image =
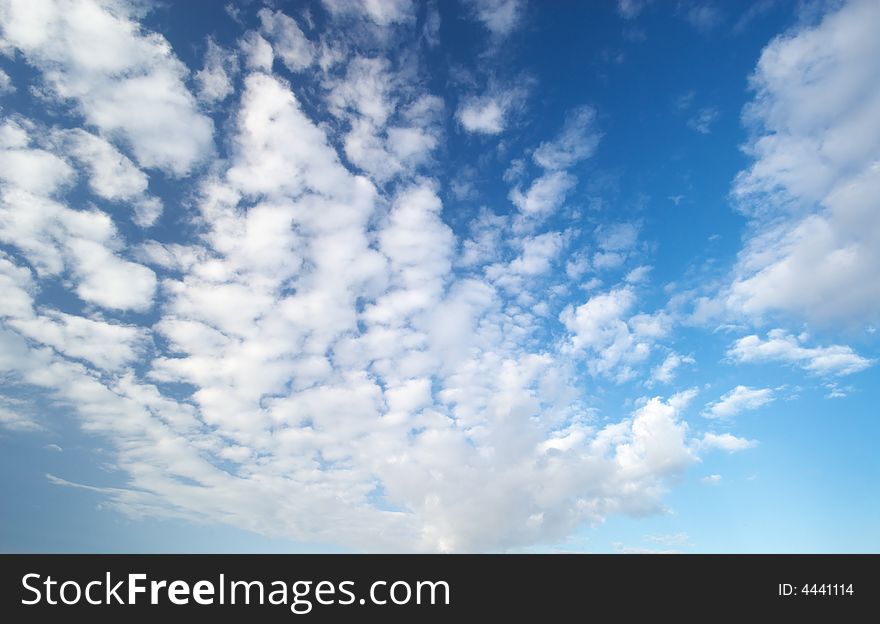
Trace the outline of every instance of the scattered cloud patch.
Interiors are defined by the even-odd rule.
[[[520,25],[526,4],[525,0],[463,0],[475,16],[494,37],[503,38],[511,34]]]
[[[506,104],[502,99],[489,96],[476,96],[464,99],[457,112],[457,118],[462,127],[468,132],[484,134],[497,134],[503,131],[505,126]]]
[[[732,418],[743,412],[758,409],[774,400],[773,390],[769,388],[755,388],[739,385],[724,395],[718,400],[707,405],[702,414],[708,418]]]
[[[209,37],[207,41],[203,68],[196,72],[194,76],[198,86],[198,96],[200,100],[209,103],[221,102],[233,93],[233,79],[238,72],[238,60],[235,54],[220,47],[213,39]]]
[[[22,1],[10,0],[4,5],[4,18],[0,24],[0,42],[19,51],[41,72],[47,91],[60,101],[73,100],[88,123],[129,146],[141,166],[163,169],[174,175],[184,176],[213,151],[213,123],[198,110],[194,99],[184,84],[189,70],[171,53],[169,43],[158,33],[143,34],[123,3],[116,3],[112,12],[95,0],[70,3],[53,0]]]
[[[880,148],[880,117],[876,113],[880,99],[880,42],[870,26],[880,20],[880,4],[856,1],[844,4],[824,16],[818,24],[806,24],[778,37],[764,49],[750,82],[756,96],[743,112],[752,136],[745,150],[753,164],[737,176],[733,191],[741,210],[752,218],[751,232],[742,251],[729,288],[722,298],[729,309],[755,319],[778,312],[826,326],[863,326],[880,320],[880,287],[875,268],[880,265],[880,215],[875,209],[875,199],[880,191],[880,167],[875,156]]]
[[[698,440],[697,445],[700,450],[719,450],[731,453],[738,452],[752,448],[757,445],[757,441],[735,436],[729,433],[725,433],[719,434],[708,432],[702,438]]]
[[[701,134],[708,134],[712,132],[712,127],[716,122],[720,115],[720,113],[717,107],[707,107],[701,109],[692,117],[687,121],[688,127]]]
[[[678,370],[683,364],[693,364],[695,361],[693,357],[685,355],[684,356],[674,352],[670,352],[663,361],[651,370],[651,376],[648,382],[649,386],[659,383],[664,384],[669,384],[674,380]]]
[[[825,347],[808,347],[803,345],[801,337],[791,335],[780,329],[770,330],[765,340],[754,334],[739,339],[731,346],[727,353],[730,358],[739,363],[780,362],[794,365],[814,374],[843,376],[861,371],[871,366],[874,362],[855,353],[851,347],[842,345],[833,345]]]

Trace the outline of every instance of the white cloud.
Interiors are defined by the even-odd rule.
[[[513,243],[520,248],[520,253],[508,263],[498,262],[485,268],[485,277],[495,285],[513,294],[517,294],[522,301],[530,301],[526,294],[532,281],[547,274],[566,243],[566,238],[564,234],[557,232],[548,232],[535,236],[526,236]]]
[[[697,441],[696,446],[701,450],[721,450],[730,453],[738,452],[752,448],[757,445],[757,441],[735,436],[729,433],[715,434],[717,433],[706,432],[702,438]]]
[[[363,16],[380,26],[385,26],[412,21],[415,17],[414,8],[412,0],[322,0],[324,5],[334,16]]]
[[[245,66],[249,69],[271,72],[274,61],[274,53],[271,45],[260,33],[253,31],[249,31],[243,36],[239,42],[239,47],[244,58]]]
[[[117,230],[109,216],[96,210],[72,210],[52,197],[73,178],[73,168],[56,156],[43,150],[24,147],[0,150],[0,209],[0,241],[17,248],[24,254],[42,277],[70,272],[75,280],[75,292],[81,299],[107,308],[144,310],[150,307],[156,283],[155,275],[147,268],[122,258],[118,252],[121,246]],[[16,140],[26,145],[30,140],[24,132]],[[103,191],[109,188],[102,182],[97,186]]]
[[[489,31],[493,35],[500,38],[511,34],[520,24],[525,6],[525,0],[464,0],[475,16]]]
[[[545,216],[561,206],[569,192],[577,183],[577,178],[566,170],[594,154],[601,135],[594,129],[595,111],[589,107],[578,107],[569,112],[560,132],[553,140],[541,143],[533,153],[533,160],[546,171],[532,181],[531,185],[524,193],[518,185],[511,189],[508,197],[526,216],[537,217]]]
[[[630,284],[636,285],[647,281],[652,268],[651,266],[646,265],[642,265],[634,268],[625,275],[624,281]]]
[[[875,199],[880,191],[880,165],[876,164],[880,143],[880,45],[872,27],[880,18],[880,4],[855,0],[826,15],[818,25],[801,27],[773,40],[763,51],[751,81],[757,96],[744,112],[753,133],[746,152],[754,159],[752,166],[738,175],[734,190],[742,209],[753,218],[751,235],[741,253],[732,284],[723,298],[730,309],[755,317],[778,312],[828,325],[857,325],[875,323],[880,317],[880,280],[875,267],[880,266],[880,216],[875,209]]]
[[[706,485],[719,485],[722,479],[721,475],[716,474],[712,474],[706,476],[701,479],[701,482]]]
[[[601,136],[595,128],[596,113],[592,107],[583,106],[575,109],[567,115],[562,129],[557,137],[550,141],[541,143],[534,151],[533,156],[535,163],[548,170],[559,170],[566,169],[593,155],[598,145]]]
[[[54,311],[49,311],[43,315],[30,318],[10,320],[7,325],[31,339],[52,347],[70,357],[85,359],[100,369],[116,370],[132,362],[142,354],[146,339],[146,332],[136,327],[119,325]]]
[[[510,269],[515,272],[526,275],[539,275],[549,270],[551,261],[561,252],[564,241],[562,235],[556,232],[549,232],[536,236],[527,238],[522,241],[523,253],[511,263]]]
[[[300,109],[297,99],[285,85],[275,78],[262,74],[252,74],[246,78],[241,109],[238,116],[239,132],[235,139],[235,149],[238,156],[227,174],[228,179],[238,188],[249,195],[277,193],[296,195],[306,190],[331,192],[343,172],[334,152],[326,148],[314,150],[315,145],[324,146],[324,134],[310,123]],[[291,136],[301,137],[298,141],[287,140]]]
[[[183,84],[188,69],[172,55],[168,41],[158,34],[141,35],[139,27],[126,16],[126,4],[114,3],[112,11],[95,0],[5,0],[0,6],[0,37],[5,45],[17,47],[29,62],[41,70],[46,85],[58,99],[75,101],[86,120],[107,135],[128,144],[141,166],[162,168],[175,175],[185,175],[212,150],[212,121],[197,111],[194,99]]]
[[[44,389],[57,403],[74,407],[84,427],[118,442],[116,466],[129,475],[129,487],[112,489],[92,488],[128,514],[221,519],[247,530],[363,549],[456,550],[503,549],[561,538],[579,526],[619,513],[642,514],[660,511],[667,484],[696,460],[682,414],[693,393],[647,400],[631,414],[598,426],[577,399],[576,381],[563,354],[534,352],[522,346],[533,322],[527,312],[511,312],[499,290],[482,276],[464,279],[453,274],[456,238],[444,220],[435,182],[421,178],[399,186],[386,198],[365,178],[344,169],[326,133],[305,115],[287,84],[260,72],[246,77],[240,108],[233,121],[230,158],[201,180],[195,199],[203,233],[186,244],[145,243],[139,254],[165,270],[153,356],[146,377],[130,370],[143,334],[116,323],[40,312],[39,320],[8,325],[0,335],[0,371],[17,382]],[[49,198],[28,195],[30,211],[13,211],[17,246],[29,240],[20,216],[43,209],[44,219],[29,235],[43,245],[47,268],[54,248],[62,265],[82,241],[110,245],[113,222],[98,213],[70,211]],[[535,277],[558,256],[565,235],[549,232],[520,238],[511,270]],[[28,292],[35,286],[28,270],[9,265],[9,292],[22,293],[3,301],[12,314],[36,314]],[[164,395],[157,382],[189,383],[195,390],[184,401]],[[641,319],[630,332],[651,331],[649,319]],[[115,374],[95,375],[99,366]]]
[[[163,204],[158,198],[147,196],[148,177],[132,161],[104,139],[79,129],[73,129],[54,133],[53,140],[58,143],[58,148],[61,153],[68,153],[86,168],[91,189],[98,196],[112,201],[128,203],[132,207],[136,224],[145,227],[152,225],[163,212]]]
[[[0,306],[0,317],[5,325],[31,340],[50,347],[72,358],[87,360],[101,370],[115,371],[144,354],[148,339],[148,332],[142,328],[107,322],[99,318],[89,318],[52,310],[35,309],[33,296],[37,288],[29,270],[16,264],[6,256],[0,254],[0,283],[3,287],[4,301]]]
[[[575,109],[557,135],[530,152],[541,172],[519,192],[520,215],[495,215],[487,208],[465,227],[467,240],[447,223],[440,182],[423,171],[450,115],[413,67],[376,56],[338,54],[315,75],[315,88],[298,92],[272,72],[275,57],[294,71],[326,53],[328,44],[306,45],[297,24],[267,9],[261,12],[261,32],[273,50],[251,36],[258,54],[222,129],[224,151],[191,183],[181,183],[194,233],[145,241],[142,232],[118,225],[115,205],[107,213],[64,194],[76,190],[117,203],[149,202],[148,159],[132,147],[133,161],[126,160],[118,129],[88,121],[93,95],[75,92],[90,133],[60,131],[77,149],[54,149],[50,131],[18,117],[0,127],[0,240],[16,252],[0,256],[0,376],[8,386],[36,391],[116,449],[110,463],[126,477],[123,488],[100,488],[49,476],[50,483],[92,490],[125,514],[223,522],[262,534],[365,550],[486,551],[553,542],[615,514],[643,515],[662,511],[665,491],[709,446],[730,449],[740,443],[723,436],[693,438],[684,417],[696,391],[639,399],[624,411],[597,412],[583,381],[583,371],[621,381],[634,375],[657,341],[669,335],[673,318],[663,310],[646,314],[637,307],[646,267],[632,269],[618,286],[565,308],[560,317],[568,333],[555,342],[537,339],[571,298],[552,276],[575,232],[521,228],[524,215],[536,217],[559,207],[576,181],[572,169],[595,151],[598,138],[591,109]],[[87,66],[92,54],[67,60],[38,30],[12,20],[16,40],[43,70],[48,85],[69,85],[73,74],[102,79],[99,90],[128,81],[137,62],[120,62],[123,75]],[[85,0],[105,28],[96,35],[99,52],[113,36],[113,49],[152,53],[150,67],[174,77],[180,90],[187,75],[162,37],[146,35],[121,9],[112,15]],[[591,268],[594,251],[626,263],[637,245],[638,225],[617,223],[597,228],[574,273]],[[231,96],[237,59],[209,44],[203,71],[194,77],[205,105]],[[330,3],[330,11],[388,26],[415,18],[411,3]],[[54,309],[39,296],[47,278],[82,297],[81,312]],[[3,403],[0,424],[22,428],[27,410]],[[181,175],[197,162],[165,155],[162,167]],[[162,122],[168,108],[144,109],[141,129]],[[190,96],[179,90],[182,124],[196,114]],[[87,28],[74,17],[52,16],[58,30]],[[145,325],[132,326],[128,310],[153,311]],[[91,62],[117,66],[99,55]],[[62,43],[65,55],[81,49]]]
[[[274,52],[282,61],[289,70],[294,72],[301,71],[311,66],[314,60],[315,52],[313,44],[308,40],[295,20],[280,11],[273,11],[263,8],[258,13],[263,30],[273,43]]]
[[[442,131],[440,123],[444,110],[443,100],[400,81],[392,71],[387,59],[356,56],[349,61],[344,76],[328,80],[324,85],[328,90],[330,111],[349,126],[343,142],[346,157],[375,181],[383,183],[394,177],[412,175],[416,169],[430,160],[431,153],[439,143]]]
[[[474,96],[464,99],[461,103],[456,114],[458,121],[466,131],[474,133],[489,134],[498,134],[504,130],[505,124],[506,103],[502,98],[490,96]]]
[[[510,193],[510,200],[526,215],[545,215],[555,210],[561,206],[569,192],[577,184],[577,179],[572,175],[563,171],[554,171],[543,175],[535,180],[524,194],[519,188],[514,188]]]
[[[15,92],[16,90],[9,75],[0,67],[0,95],[10,94]]]
[[[570,333],[566,348],[579,357],[585,357],[590,374],[609,376],[621,382],[634,377],[634,366],[642,362],[649,356],[654,342],[669,332],[669,320],[662,311],[654,315],[630,313],[636,301],[635,293],[631,286],[622,286],[601,294],[594,295],[583,304],[576,307],[569,305],[560,314],[559,319]]]
[[[661,383],[668,384],[674,380],[677,370],[682,364],[693,364],[695,360],[690,356],[683,356],[674,352],[670,352],[662,362],[652,369],[649,384]]]
[[[807,371],[821,375],[846,375],[856,373],[872,365],[873,361],[858,355],[849,346],[835,345],[824,347],[807,347],[802,344],[802,340],[779,329],[769,331],[767,340],[762,340],[758,335],[751,335],[738,339],[727,352],[728,356],[739,363],[766,362],[771,361],[787,363],[800,367]]]
[[[208,38],[204,58],[204,65],[202,69],[195,73],[195,79],[198,84],[198,95],[201,100],[210,103],[221,102],[234,92],[233,80],[238,71],[238,60],[235,54],[219,46],[212,38]]]
[[[148,177],[106,140],[79,129],[61,132],[58,136],[65,150],[83,163],[89,172],[89,183],[95,193],[101,197],[112,200],[130,199],[139,196],[147,189]]]
[[[732,390],[722,396],[719,400],[707,405],[702,414],[708,418],[731,418],[742,412],[756,409],[774,400],[773,390],[769,388],[755,388],[739,385]]]
[[[74,177],[74,171],[64,160],[46,151],[39,149],[14,149],[0,150],[0,181],[26,192],[53,194],[71,182]]]
[[[177,248],[161,251],[186,258],[187,275],[168,286],[172,300],[159,327],[177,355],[154,359],[155,379],[192,382],[200,415],[228,440],[220,452],[241,462],[241,488],[200,468],[185,473],[220,498],[184,496],[177,481],[154,479],[148,489],[190,513],[238,509],[235,522],[264,531],[269,528],[300,539],[331,538],[361,548],[399,548],[423,550],[483,550],[529,543],[612,513],[645,513],[658,509],[665,482],[694,461],[680,415],[690,396],[651,400],[630,417],[596,432],[571,413],[570,384],[551,356],[526,352],[496,334],[499,324],[517,331],[519,321],[497,319],[498,295],[492,286],[479,280],[460,280],[448,289],[455,238],[440,217],[442,206],[431,183],[420,183],[399,189],[373,234],[367,231],[377,193],[365,180],[344,172],[318,128],[311,128],[284,85],[265,76],[248,77],[236,143],[243,147],[253,139],[272,159],[283,153],[287,167],[302,179],[291,185],[289,173],[261,179],[260,192],[245,201],[218,181],[206,188],[200,206],[210,226],[213,254],[193,258]],[[536,269],[560,244],[554,235],[523,242],[522,270]],[[253,161],[251,148],[237,152],[224,179],[235,188],[250,189],[253,177],[239,174]],[[295,124],[306,146],[292,152],[285,142],[266,142],[276,124]],[[368,501],[378,481],[388,503],[407,512],[383,512]],[[298,242],[263,238],[283,232],[286,218],[297,224]],[[292,481],[308,485],[302,498],[278,497]],[[284,509],[269,513],[261,500],[273,493]],[[480,506],[491,473],[493,504]],[[341,519],[330,530],[322,519],[330,512]],[[240,201],[255,202],[243,216],[236,208]],[[383,526],[389,542],[380,537],[367,527]],[[594,465],[604,476],[597,481],[586,468]],[[257,261],[278,256],[264,271]],[[301,263],[290,258],[295,249],[306,255]],[[271,216],[265,227],[250,226]],[[293,267],[280,276],[276,266]]]

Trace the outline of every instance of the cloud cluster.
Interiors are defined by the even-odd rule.
[[[469,276],[457,274],[458,241],[444,219],[436,181],[417,174],[437,141],[431,124],[443,108],[436,97],[381,57],[354,55],[322,80],[327,115],[339,120],[343,153],[360,172],[344,165],[328,126],[311,118],[290,85],[270,72],[277,57],[293,72],[311,64],[316,47],[284,13],[260,11],[260,32],[245,33],[239,51],[222,49],[210,39],[195,83],[205,103],[233,97],[239,66],[247,69],[229,124],[229,155],[200,176],[194,187],[197,236],[184,240],[147,240],[130,250],[110,208],[116,202],[134,207],[134,219],[148,225],[149,175],[141,166],[183,176],[211,152],[211,124],[199,114],[182,81],[188,72],[159,35],[142,32],[123,7],[88,2],[45,5],[48,36],[35,27],[35,4],[5,3],[3,40],[21,50],[56,96],[73,98],[84,119],[101,132],[46,128],[23,118],[3,126],[2,241],[16,251],[0,261],[4,291],[1,369],[22,385],[44,388],[57,403],[75,409],[84,427],[113,441],[127,486],[99,490],[125,513],[212,519],[267,534],[365,549],[466,550],[502,549],[561,538],[580,525],[617,513],[644,513],[661,508],[666,483],[697,458],[682,415],[693,393],[651,399],[613,424],[597,424],[575,389],[574,366],[564,354],[530,346],[537,319],[525,292],[547,272],[567,241],[563,231],[510,235],[510,261],[489,257]],[[591,109],[573,111],[557,139],[540,144],[532,156],[548,178],[528,190],[524,210],[541,202],[541,186],[592,153],[598,141]],[[618,340],[613,319],[590,321],[596,301],[571,314],[577,348]],[[64,279],[88,308],[67,313],[37,300],[44,279]],[[112,313],[153,307],[159,318],[152,326],[124,323]],[[361,5],[377,25],[402,22],[390,4]],[[77,204],[69,192],[81,179],[109,211]],[[601,233],[608,251],[632,245],[632,234],[620,229]],[[21,429],[42,425],[4,406],[3,426]],[[136,118],[121,111],[137,84],[150,84],[149,95],[133,104]],[[86,36],[117,53],[93,58],[78,47]],[[651,325],[630,319],[624,336],[637,341]],[[625,287],[611,294],[627,310],[633,295]],[[507,13],[485,20],[502,33]],[[395,178],[398,183],[383,191],[376,184]]]
[[[4,45],[18,50],[41,72],[48,93],[62,102],[73,101],[88,124],[95,126],[104,134],[125,141],[141,166],[163,169],[174,175],[185,175],[212,150],[213,122],[197,110],[194,99],[184,84],[189,69],[172,55],[169,43],[159,34],[142,35],[126,3],[77,0],[4,0],[0,5],[0,37]]]
[[[707,405],[702,415],[708,418],[731,418],[745,411],[754,410],[774,400],[773,390],[769,388],[755,388],[739,385],[724,395],[718,400]]]
[[[2,0],[2,49],[14,50],[39,73],[41,102],[70,104],[52,125],[15,113],[0,126],[0,318],[0,372],[12,392],[37,388],[86,430],[107,440],[122,478],[116,488],[97,488],[52,476],[52,483],[96,490],[124,514],[222,522],[267,535],[365,550],[477,551],[510,549],[561,540],[579,527],[616,515],[660,512],[669,485],[705,453],[743,451],[756,443],[730,433],[693,435],[686,420],[696,392],[670,387],[666,395],[635,398],[625,409],[598,414],[592,399],[599,383],[673,384],[677,370],[695,360],[666,346],[675,319],[667,310],[646,308],[650,265],[638,264],[640,223],[617,221],[567,227],[556,220],[578,181],[577,168],[595,153],[602,138],[594,108],[571,109],[553,138],[534,141],[506,181],[511,204],[452,223],[434,160],[454,120],[470,132],[501,133],[510,108],[477,98],[452,111],[421,72],[415,6],[409,2],[325,0],[323,23],[265,8],[230,45],[206,39],[200,69],[191,74],[163,37],[138,23],[139,5],[116,0]],[[823,374],[849,374],[871,363],[844,347],[806,347],[801,339],[775,332],[739,339],[728,354],[733,361],[784,360]],[[521,22],[523,2],[473,3],[469,15],[500,39]],[[772,390],[738,386],[703,411],[710,418],[727,418],[771,402]],[[23,432],[52,426],[11,396],[0,401],[0,426]],[[179,232],[152,226],[166,209],[153,191],[160,180],[180,190]],[[200,107],[216,116],[222,156],[214,148],[214,125]],[[353,24],[366,25],[371,34],[346,36]],[[313,24],[326,23],[329,36],[316,35]]]
[[[745,112],[754,134],[746,150],[755,162],[737,178],[734,193],[744,211],[753,217],[752,232],[742,253],[725,302],[731,308],[752,317],[782,312],[825,325],[862,325],[874,323],[880,318],[880,280],[875,267],[880,266],[880,219],[875,200],[880,190],[880,168],[877,161],[880,142],[880,44],[872,27],[880,18],[880,6],[876,2],[856,0],[825,16],[818,25],[799,28],[774,39],[763,51],[751,81],[756,96]]]
[[[802,338],[787,334],[784,330],[776,329],[769,332],[766,341],[757,335],[750,335],[739,339],[731,346],[727,353],[734,361],[743,363],[762,362],[781,362],[800,367],[809,372],[821,375],[847,375],[861,371],[873,364],[872,361],[855,353],[851,347],[842,345],[834,345],[826,347],[807,347],[802,344]]]
[[[526,191],[515,185],[508,197],[525,216],[543,217],[560,207],[569,192],[576,185],[577,179],[568,169],[592,155],[597,148],[601,134],[595,127],[595,110],[590,107],[584,106],[571,111],[568,115],[561,131],[553,140],[541,143],[532,155],[533,161],[545,171],[533,180]]]

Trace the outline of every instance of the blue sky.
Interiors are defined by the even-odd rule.
[[[674,2],[540,3],[517,0],[189,3],[124,0],[1,0],[0,28],[0,547],[5,551],[142,552],[456,551],[461,552],[877,552],[880,542],[877,388],[880,242],[880,44],[871,28],[880,18],[877,2]]]

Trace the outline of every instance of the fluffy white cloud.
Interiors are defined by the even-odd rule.
[[[150,248],[152,256],[185,269],[185,277],[166,286],[173,297],[158,328],[178,355],[154,359],[153,377],[195,384],[199,414],[229,442],[210,451],[237,462],[247,491],[202,473],[194,477],[207,492],[192,500],[181,495],[177,481],[153,478],[146,489],[189,514],[240,504],[243,490],[251,504],[301,483],[301,503],[285,503],[284,515],[267,512],[264,504],[236,516],[237,523],[265,531],[272,521],[276,531],[302,539],[318,539],[329,530],[321,519],[331,512],[341,519],[332,529],[333,539],[362,548],[461,550],[504,548],[566,533],[578,524],[614,513],[642,513],[658,509],[665,479],[676,475],[694,460],[681,414],[691,394],[649,401],[629,418],[597,430],[572,407],[567,374],[546,354],[532,354],[497,334],[499,325],[514,331],[522,321],[499,316],[499,293],[489,284],[472,278],[450,285],[455,237],[440,217],[442,205],[431,184],[422,182],[399,189],[375,230],[368,230],[378,195],[367,182],[346,172],[335,158],[326,136],[306,119],[286,85],[265,75],[247,78],[236,142],[240,147],[224,178],[207,185],[201,205],[212,253],[200,255],[177,248]],[[559,249],[560,238],[554,234],[527,239],[514,265],[528,274],[539,270]],[[258,148],[267,151],[260,158],[283,160],[285,168],[260,180],[259,191],[253,193],[253,176],[244,174]],[[306,146],[297,149],[267,140],[281,133],[272,124],[296,124]],[[371,503],[380,483],[383,503],[406,511],[385,513]],[[356,525],[384,527],[387,543]],[[243,201],[250,206],[245,216],[236,207]],[[492,505],[483,503],[490,482]]]
[[[724,299],[731,309],[752,316],[781,312],[828,325],[875,323],[880,317],[880,282],[876,269],[880,264],[880,215],[875,208],[880,186],[880,166],[876,163],[880,145],[880,44],[872,27],[880,18],[880,6],[876,2],[855,0],[826,15],[818,25],[799,28],[775,39],[764,50],[751,80],[756,96],[745,112],[754,133],[746,151],[755,159],[751,167],[738,176],[734,190],[742,207],[754,220],[751,236],[740,256],[734,279]]]
[[[431,153],[439,143],[441,132],[440,120],[445,108],[441,99],[399,79],[386,59],[357,56],[350,61],[343,76],[329,79],[325,83],[331,113],[346,123],[348,127],[343,143],[345,154],[350,161],[377,182],[384,183],[395,177],[409,177],[420,166],[429,161]]]
[[[506,103],[502,98],[485,95],[483,96],[472,96],[463,100],[457,111],[457,118],[462,127],[468,132],[486,134],[497,134],[503,131],[505,126]]]
[[[278,79],[259,73],[246,77],[241,110],[238,117],[239,131],[235,139],[235,147],[238,157],[226,176],[239,189],[248,195],[281,193],[295,196],[306,190],[330,193],[344,173],[338,163],[335,153],[324,147],[318,149],[314,146],[324,146],[324,135],[303,114],[293,93]],[[298,141],[287,140],[291,136],[301,137]]]
[[[69,154],[81,164],[87,171],[90,186],[95,195],[112,201],[128,203],[134,211],[133,219],[139,226],[151,226],[163,212],[163,206],[159,198],[147,196],[148,177],[132,161],[104,139],[79,129],[54,132],[52,139],[57,145],[58,152]]]
[[[528,275],[540,275],[549,270],[551,262],[560,252],[564,243],[563,236],[556,232],[549,232],[536,236],[523,239],[523,253],[511,263],[510,269],[517,273]]]
[[[70,165],[62,159],[47,151],[39,149],[21,148],[16,144],[12,149],[1,149],[0,154],[0,179],[7,188],[13,187],[23,192],[45,193],[51,195],[70,183],[74,177],[74,172]]]
[[[728,350],[727,355],[735,361],[743,363],[774,361],[788,363],[820,375],[846,375],[858,372],[872,365],[872,361],[857,354],[849,346],[835,345],[824,347],[807,347],[802,344],[801,338],[791,335],[780,329],[770,330],[765,341],[757,335],[750,335],[739,339]]]
[[[567,306],[559,315],[560,320],[571,334],[566,348],[572,353],[586,358],[588,369],[591,374],[609,376],[619,381],[624,381],[634,377],[634,366],[642,362],[649,356],[654,342],[669,332],[669,321],[663,312],[652,314],[630,314],[637,300],[633,287],[626,285],[593,296],[580,306]]]
[[[731,418],[744,411],[754,410],[774,400],[773,390],[769,388],[755,388],[739,385],[732,390],[725,394],[718,400],[707,405],[702,414],[709,418]]]
[[[145,267],[122,258],[118,252],[122,246],[115,225],[107,214],[94,210],[74,210],[62,204],[54,196],[74,177],[73,169],[57,156],[46,151],[28,146],[31,139],[21,126],[10,129],[7,124],[7,136],[13,136],[11,147],[0,151],[0,189],[0,241],[19,249],[35,268],[41,277],[69,272],[75,281],[75,292],[81,299],[107,308],[144,310],[150,307],[156,283],[155,274]],[[97,186],[102,192],[111,190],[102,180]],[[95,155],[86,150],[90,157]]]
[[[572,175],[563,171],[552,171],[536,179],[528,189],[524,192],[515,187],[510,194],[511,201],[526,215],[545,215],[555,210],[561,206],[569,192],[577,184],[577,179]]]
[[[306,37],[295,20],[280,11],[272,11],[268,9],[261,9],[258,13],[263,31],[273,43],[274,52],[282,61],[288,69],[295,72],[303,70],[312,65],[315,55],[314,46]]]
[[[244,58],[244,62],[247,68],[254,70],[259,70],[271,72],[274,61],[274,53],[271,45],[260,33],[253,31],[249,31],[244,35],[239,42],[239,47]]]
[[[31,339],[52,347],[69,357],[77,359],[85,359],[98,368],[108,370],[116,370],[133,361],[142,354],[145,341],[146,332],[139,328],[114,324],[49,310],[46,314],[30,318],[10,320],[7,325]]]
[[[110,137],[118,138],[128,145],[141,166],[162,168],[175,175],[185,175],[212,150],[212,121],[197,111],[194,100],[184,84],[188,69],[174,57],[166,40],[159,34],[141,34],[139,26],[128,17],[126,4],[121,2],[103,3],[96,0],[4,0],[0,5],[0,39],[4,45],[18,49],[30,63],[40,69],[47,87],[58,99],[75,101],[85,119]]]
[[[139,254],[165,272],[157,333],[162,339],[145,378],[129,370],[149,339],[143,330],[100,320],[35,310],[30,293],[35,283],[27,270],[9,263],[8,313],[18,315],[0,335],[0,368],[18,383],[45,388],[57,402],[74,406],[85,427],[118,442],[117,466],[130,476],[130,488],[97,490],[125,513],[218,518],[248,530],[364,549],[457,550],[503,549],[562,537],[578,526],[617,513],[643,514],[661,509],[666,484],[696,459],[682,414],[694,393],[645,400],[631,415],[598,425],[576,399],[575,382],[564,356],[524,349],[531,315],[510,310],[498,288],[481,277],[462,279],[452,272],[457,239],[444,221],[435,183],[419,178],[384,198],[368,180],[345,170],[324,130],[307,117],[287,84],[259,72],[246,78],[228,160],[199,184],[197,202],[203,234],[186,244],[146,243]],[[110,244],[114,230],[107,216],[65,208],[50,198],[31,194],[46,215],[32,234],[47,250],[55,249],[61,264],[83,243]],[[562,248],[563,235],[552,232],[522,238],[508,270],[532,277],[542,275]],[[195,389],[184,401],[164,395],[156,382],[183,382]],[[48,188],[61,188],[66,169],[57,163],[47,171]],[[35,210],[12,212],[19,247],[28,239],[21,218]],[[642,318],[626,332],[652,334],[651,323]],[[101,369],[115,372],[106,378],[93,375]]]
[[[129,199],[140,195],[146,190],[148,182],[147,176],[141,171],[124,155],[104,139],[88,133],[80,129],[75,129],[60,133],[59,138],[64,148],[85,165],[89,173],[89,182],[94,192],[101,197],[112,200]]]
[[[220,521],[262,534],[366,550],[503,550],[562,539],[582,526],[619,514],[641,515],[663,511],[663,494],[706,449],[736,450],[745,443],[731,435],[691,436],[685,416],[695,391],[638,399],[623,411],[597,412],[583,382],[583,367],[594,376],[628,380],[672,326],[669,314],[637,309],[647,268],[634,268],[620,284],[576,306],[552,273],[576,232],[532,229],[521,224],[558,208],[576,180],[571,170],[595,151],[599,138],[592,109],[572,110],[558,135],[531,151],[540,175],[517,191],[520,214],[499,216],[486,209],[460,231],[447,222],[441,184],[423,171],[451,116],[409,63],[392,63],[371,46],[326,62],[327,40],[309,45],[295,21],[275,11],[260,10],[260,30],[245,39],[253,54],[238,98],[222,108],[225,153],[186,185],[190,226],[177,237],[144,240],[116,222],[116,204],[146,201],[149,181],[139,167],[158,166],[183,175],[210,149],[187,134],[171,142],[191,152],[139,152],[134,137],[165,120],[169,107],[144,108],[137,129],[92,121],[89,106],[143,72],[174,78],[182,125],[200,118],[182,84],[187,74],[160,36],[144,34],[124,8],[82,0],[97,20],[96,49],[110,47],[129,59],[106,59],[72,46],[91,28],[77,12],[38,19],[64,35],[59,42],[43,38],[24,5],[5,3],[4,32],[42,72],[51,89],[69,89],[92,132],[57,130],[65,151],[38,125],[16,117],[0,128],[0,240],[14,252],[0,256],[0,375],[8,387],[37,389],[57,406],[75,412],[83,428],[115,445],[115,467],[126,475],[124,488],[95,488],[52,476],[51,483],[93,490],[126,514]],[[623,265],[637,246],[638,225],[619,222],[595,228],[584,270]],[[237,60],[209,42],[204,69],[195,76],[203,105],[231,96]],[[410,2],[326,2],[334,14],[383,26],[414,21]],[[81,312],[54,309],[39,296],[46,277],[80,296]],[[272,72],[277,58],[295,72],[320,62],[313,89],[298,92]],[[39,427],[20,406],[2,403],[0,426]],[[512,4],[496,2],[486,24],[494,33],[508,33]],[[113,203],[105,212],[64,193],[76,189]],[[567,332],[557,340],[535,339],[558,319]],[[155,312],[148,325],[132,326],[130,310]],[[121,152],[119,136],[132,145],[132,161]],[[98,89],[95,96],[77,81],[84,76]],[[55,12],[68,3],[33,3]]]
[[[71,358],[86,360],[99,369],[111,371],[120,369],[143,354],[147,345],[148,333],[145,329],[65,313],[50,309],[46,310],[36,309],[33,297],[37,287],[29,270],[14,263],[10,258],[0,255],[0,283],[3,287],[4,301],[0,306],[0,316],[4,324],[31,340],[50,347]]]

